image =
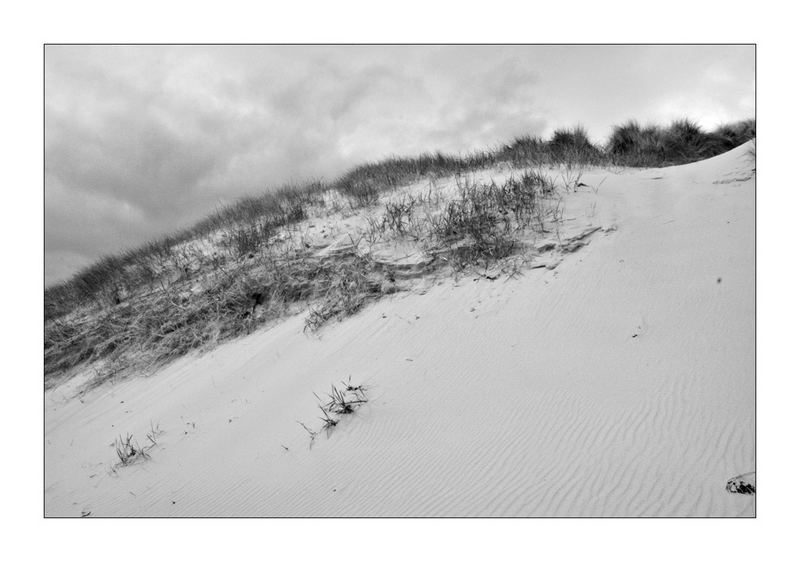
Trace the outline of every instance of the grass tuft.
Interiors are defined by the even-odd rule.
[[[721,126],[711,132],[705,132],[695,123],[687,119],[675,120],[667,128],[655,125],[642,126],[634,120],[614,128],[605,150],[614,164],[637,167],[654,167],[688,163],[717,155],[732,149],[755,137],[755,120],[747,120]]]
[[[114,444],[116,454],[119,459],[117,466],[128,466],[134,463],[150,459],[147,449],[140,447],[131,434],[126,434],[125,439],[121,435],[117,437]]]
[[[335,385],[331,385],[331,391],[327,396],[328,400],[324,401],[315,393],[318,403],[318,408],[322,414],[319,418],[323,425],[319,431],[314,431],[302,422],[296,422],[309,434],[312,444],[320,431],[325,430],[327,434],[340,423],[342,416],[352,414],[360,407],[368,402],[365,392],[366,388],[362,385],[353,385],[348,377],[348,382],[343,384],[341,389]]]

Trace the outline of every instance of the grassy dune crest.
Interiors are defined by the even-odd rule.
[[[755,137],[754,120],[725,125],[707,133],[689,120],[679,120],[666,127],[640,125],[633,121],[615,127],[606,146],[593,145],[583,127],[556,130],[549,140],[531,136],[519,137],[509,144],[463,155],[426,154],[416,157],[394,157],[356,167],[330,182],[318,180],[284,186],[228,205],[188,229],[113,256],[103,258],[66,281],[45,290],[45,380],[48,385],[87,365],[96,365],[101,381],[128,369],[158,366],[182,355],[249,332],[288,313],[308,311],[307,328],[316,329],[328,321],[354,313],[367,302],[397,289],[392,268],[371,258],[355,239],[335,253],[321,254],[305,240],[298,227],[309,218],[336,215],[345,217],[370,208],[372,217],[361,236],[372,244],[390,238],[423,241],[432,267],[447,265],[459,270],[472,266],[486,267],[515,253],[522,232],[542,232],[559,217],[558,186],[542,170],[550,166],[565,169],[561,189],[577,186],[582,166],[652,167],[687,163],[720,154]],[[476,184],[461,178],[453,200],[433,201],[431,195],[385,202],[382,196],[416,181],[461,175],[499,165],[520,169],[520,175],[500,184]]]

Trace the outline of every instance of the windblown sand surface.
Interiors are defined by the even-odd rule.
[[[755,469],[755,190],[752,161],[745,146],[710,160],[677,168],[586,172],[582,191],[568,195],[560,251],[544,252],[516,276],[421,279],[415,291],[393,295],[314,335],[304,334],[301,315],[203,355],[184,358],[153,376],[133,379],[76,396],[78,378],[45,395],[45,511],[48,516],[406,516],[753,516],[756,496],[728,493],[727,480]],[[316,394],[347,378],[367,386],[368,403],[312,442],[298,421],[319,429]],[[116,459],[112,443],[119,434],[133,433],[142,445],[152,424],[164,430],[148,461],[111,471]]]

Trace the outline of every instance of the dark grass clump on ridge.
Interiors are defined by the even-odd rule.
[[[637,167],[654,167],[689,163],[721,154],[755,138],[755,120],[747,120],[721,126],[711,132],[705,132],[695,123],[687,119],[675,121],[667,127],[652,125],[643,126],[633,120],[614,128],[606,148],[607,155],[614,164]]]

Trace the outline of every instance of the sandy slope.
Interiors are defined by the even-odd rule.
[[[514,279],[445,278],[414,292],[391,296],[315,336],[304,336],[301,316],[222,347],[204,356],[182,359],[154,377],[135,379],[72,399],[72,386],[59,387],[45,396],[45,511],[47,515],[202,516],[212,515],[273,516],[748,516],[754,514],[754,497],[727,493],[727,479],[754,470],[755,268],[754,182],[746,146],[702,163],[668,169],[588,173],[582,181],[596,187],[567,197],[567,216],[577,229],[593,224],[611,229],[594,233],[586,246],[566,255],[558,267],[533,269]],[[369,386],[369,403],[312,444],[297,420],[318,427],[315,396],[346,377]],[[109,472],[115,458],[112,442],[118,433],[133,432],[142,443],[151,421],[165,431],[149,462]]]

